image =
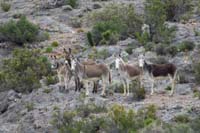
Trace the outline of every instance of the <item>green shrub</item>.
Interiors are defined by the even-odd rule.
[[[147,42],[144,46],[145,50],[148,51],[153,51],[154,50],[154,46],[157,45],[153,42]]]
[[[196,82],[199,84],[200,82],[200,62],[199,62],[195,64],[194,65],[194,69]]]
[[[172,89],[171,86],[167,86],[165,89],[165,90],[170,91]]]
[[[43,91],[43,92],[48,94],[52,92],[52,89],[48,88],[45,88]]]
[[[92,34],[93,33],[89,32],[87,34],[87,39],[90,46],[95,46],[93,39]]]
[[[109,57],[109,51],[106,49],[98,50],[95,48],[93,48],[92,51],[88,56],[90,59],[105,59]]]
[[[75,111],[66,111],[63,113],[62,113],[58,110],[54,110],[56,111],[53,115],[53,119],[51,123],[53,126],[57,128],[60,133],[81,133],[79,132],[87,133],[91,133],[98,132],[101,128],[104,129],[103,127],[107,125],[104,117],[98,118],[96,117],[88,119],[89,118],[83,118],[79,120],[76,120],[74,119],[77,114],[77,112]]]
[[[190,126],[194,131],[199,132],[200,130],[200,126],[199,128],[200,124],[200,116],[198,116],[198,117],[192,120],[191,119]]]
[[[140,129],[144,128],[144,127],[149,125],[153,123],[157,118],[156,117],[156,107],[153,105],[151,105],[143,109],[141,109],[136,113],[132,110],[131,109],[127,110],[122,106],[118,105],[114,105],[111,109],[110,112],[110,116],[112,120],[115,127],[117,128],[116,131],[121,132],[136,132]]]
[[[141,129],[154,123],[157,118],[156,118],[155,114],[156,110],[155,106],[151,105],[143,109],[142,109],[137,113],[136,113],[131,109],[127,109],[123,106],[118,105],[114,105],[107,111],[104,110],[99,112],[100,111],[93,111],[96,113],[100,113],[102,114],[98,114],[87,117],[79,117],[79,111],[85,110],[85,107],[77,109],[74,111],[66,111],[62,114],[59,110],[55,110],[55,112],[53,115],[52,125],[58,129],[60,133],[67,133],[65,132],[73,133],[73,132],[77,133],[81,132],[85,133],[106,132],[104,133],[117,132],[128,133],[137,132]],[[88,107],[86,107],[87,109],[88,111]],[[86,105],[81,105],[84,106]]]
[[[51,47],[47,47],[45,51],[47,53],[51,53],[53,50],[53,48]]]
[[[24,43],[33,42],[37,40],[37,35],[39,31],[39,30],[38,26],[35,25],[30,22],[23,16],[23,18],[22,16],[18,22],[11,20],[8,22],[0,26],[0,34],[4,39],[6,41],[10,41],[18,44],[23,45]]]
[[[175,27],[173,27],[169,28],[165,23],[166,19],[167,19],[165,7],[165,3],[161,0],[146,0],[145,7],[145,21],[150,27],[150,41],[152,41],[156,43],[160,42],[161,43],[170,43],[174,35]]]
[[[194,97],[198,97],[196,98],[200,99],[200,91],[196,92],[194,92]]]
[[[195,36],[200,36],[200,31],[196,29],[194,29]]]
[[[58,81],[59,80],[55,77],[57,76],[48,75],[46,78],[46,85],[56,84]]]
[[[59,45],[60,44],[56,41],[53,41],[51,44],[52,47],[58,47]]]
[[[65,4],[67,4],[74,8],[78,6],[78,0],[65,0]]]
[[[114,123],[118,129],[118,130],[122,132],[122,131],[127,132],[132,131],[130,130],[136,131],[136,126],[135,129],[133,128],[136,124],[136,122],[134,118],[135,118],[135,112],[132,111],[134,110],[126,110],[123,106],[115,105],[111,108],[110,115],[110,116]]]
[[[139,81],[133,81],[131,85],[130,84],[130,88],[132,88],[133,95],[133,99],[138,101],[141,100],[145,99],[146,92],[144,88],[145,87],[141,87]]]
[[[82,20],[78,17],[70,17],[70,25],[74,28],[81,28],[82,24]]]
[[[165,51],[166,45],[164,44],[159,44],[155,46],[155,51],[157,55],[166,55],[166,49]]]
[[[166,12],[167,21],[180,21],[180,19],[184,17],[187,14],[192,11],[193,7],[191,0],[164,0],[165,4],[165,8]]]
[[[177,123],[188,123],[190,120],[188,116],[186,115],[179,115],[174,117],[174,121]]]
[[[192,51],[193,50],[195,46],[194,42],[189,41],[185,41],[181,43],[181,45],[180,43],[178,47],[179,51],[183,52],[188,51]]]
[[[27,108],[28,112],[33,110],[34,108],[34,103],[30,102],[31,103],[26,103],[25,107]]]
[[[175,46],[169,46],[166,44],[157,44],[154,49],[154,51],[155,51],[157,55],[162,55],[160,56],[167,55],[171,55],[172,57],[176,55],[178,52],[178,48]]]
[[[41,55],[39,50],[33,50],[33,51],[25,49],[15,49],[12,54],[12,58],[6,59],[3,60],[2,69],[1,67],[0,74],[0,90],[12,89],[18,92],[30,92],[34,89],[40,87],[40,79],[44,76],[46,76],[51,73],[51,68],[49,63],[46,57],[44,57]]]
[[[4,12],[8,12],[10,10],[11,6],[12,5],[6,2],[1,2],[1,8]]]
[[[124,50],[130,55],[133,53],[132,49],[133,51],[133,47],[128,47]]]
[[[167,53],[173,57],[178,53],[178,48],[175,46],[170,46],[165,49],[166,53]]]
[[[194,89],[193,92],[194,97],[198,97],[196,98],[200,99],[200,91],[198,89]]]
[[[131,5],[111,4],[110,4],[103,9],[104,10],[99,10],[92,13],[88,19],[89,20],[91,20],[88,22],[92,22],[94,25],[91,32],[94,41],[96,45],[103,44],[115,44],[118,39],[125,39],[128,37],[134,37],[137,32],[141,33],[141,28],[143,23],[142,18],[135,14],[134,7]]]
[[[86,104],[88,105],[83,105],[78,107],[77,110],[77,115],[79,115],[83,117],[88,117],[90,114],[95,113],[95,114],[100,113],[107,112],[107,110],[104,106],[100,107],[102,106],[97,106],[94,104]]]
[[[99,22],[94,25],[92,31],[91,30],[92,36],[92,38],[95,43],[95,46],[100,45],[107,45],[105,44],[110,45],[115,44],[119,39],[119,34],[123,28],[122,29],[121,25],[113,21],[109,21],[105,22]]]
[[[144,34],[138,32],[137,31],[135,35],[137,39],[143,46],[147,44],[147,42],[151,41],[150,40],[149,34],[145,32]]]

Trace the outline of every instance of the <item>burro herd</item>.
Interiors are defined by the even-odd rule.
[[[122,58],[120,54],[116,55],[117,54],[113,55],[113,62],[115,65],[115,71],[111,71],[110,66],[104,63],[98,63],[92,60],[86,59],[83,61],[81,61],[72,54],[72,50],[69,48],[67,51],[64,47],[63,54],[50,54],[52,69],[56,70],[59,81],[59,87],[63,87],[67,90],[73,78],[75,83],[75,91],[80,91],[81,88],[85,88],[86,92],[86,96],[88,96],[90,91],[89,90],[89,84],[93,84],[93,88],[92,92],[97,94],[99,80],[101,81],[102,91],[100,96],[105,96],[105,92],[108,87],[112,82],[112,76],[113,76],[112,72],[117,72],[118,79],[119,79],[123,86],[124,92],[124,96],[129,96],[130,92],[130,85],[131,81],[136,79],[140,81],[140,85],[143,85],[142,81],[145,76],[151,81],[151,96],[154,92],[154,86],[155,82],[159,79],[167,78],[170,79],[171,85],[171,89],[170,96],[173,95],[177,78],[177,74],[178,70],[176,66],[172,63],[162,64],[152,64],[145,60],[145,56],[142,54],[138,56],[138,65],[133,65],[125,62]]]

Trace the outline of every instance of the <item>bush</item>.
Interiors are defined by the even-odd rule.
[[[167,21],[180,21],[180,19],[184,17],[187,14],[192,11],[193,7],[191,0],[164,0],[165,4],[166,4],[165,6]]]
[[[188,116],[186,115],[179,115],[174,117],[174,121],[177,123],[188,123],[190,120]]]
[[[115,125],[119,132],[125,132],[136,131],[136,126],[135,128],[136,123],[135,118],[134,120],[135,116],[135,112],[132,110],[126,110],[123,106],[115,105],[111,108],[110,115],[110,116]]]
[[[79,114],[77,110],[73,111],[66,111],[62,113],[58,110],[54,110],[56,111],[53,115],[53,120],[51,123],[58,129],[60,133],[63,133],[70,132],[68,133],[77,132],[89,133],[102,132],[108,133],[113,132],[132,132],[137,132],[141,129],[152,124],[156,119],[155,113],[156,109],[155,106],[152,105],[140,110],[139,113],[135,113],[132,109],[127,109],[126,110],[124,106],[116,105],[112,106],[109,111],[101,111],[98,113],[104,113],[99,115],[98,114],[88,117],[79,117],[78,114]],[[81,108],[81,112],[83,108],[85,111],[85,107],[84,107]]]
[[[178,50],[182,52],[191,51],[193,50],[195,46],[194,42],[188,41],[186,41],[182,42],[180,45],[179,43]]]
[[[11,89],[12,89],[18,92],[31,92],[32,90],[37,88],[40,87],[40,79],[44,76],[46,76],[51,73],[51,68],[49,63],[46,57],[44,57],[41,55],[39,50],[35,50],[33,51],[25,49],[15,49],[12,54],[12,58],[7,59],[3,60],[3,64],[1,69],[0,72],[0,90]]]
[[[53,48],[51,47],[47,47],[45,51],[47,53],[51,53],[53,50]]]
[[[157,55],[166,55],[166,53],[165,49],[166,45],[164,44],[159,44],[155,46],[155,51]]]
[[[10,10],[11,6],[12,5],[6,2],[1,2],[1,8],[4,12],[8,12]]]
[[[94,48],[93,47],[92,52],[87,56],[91,59],[105,59],[109,57],[109,53],[107,49],[98,50]]]
[[[194,97],[198,97],[196,98],[200,99],[200,92],[199,91],[194,93]]]
[[[137,32],[141,33],[141,29],[143,22],[141,18],[134,12],[134,7],[131,5],[123,5],[115,4],[111,4],[107,6],[102,10],[97,11],[89,15],[91,16],[88,19],[90,23],[91,21],[94,25],[91,32],[94,41],[96,45],[103,44],[115,44],[115,42],[119,39],[125,39],[129,37],[134,37]]]
[[[78,120],[76,120],[74,119],[77,114],[77,112],[75,111],[66,111],[63,113],[62,113],[58,110],[56,110],[56,111],[53,115],[52,125],[58,129],[60,133],[81,133],[79,132],[88,133],[92,133],[97,132],[102,129],[104,129],[103,127],[107,125],[104,117],[99,118],[93,117],[95,118],[89,118],[91,119],[86,118]]]
[[[137,32],[135,35],[137,39],[140,43],[141,44],[144,46],[147,44],[148,41],[149,43],[150,39],[149,34],[145,32],[144,34]]]
[[[70,17],[70,23],[69,24],[74,28],[81,28],[82,24],[82,20],[80,18],[76,17]]]
[[[134,88],[132,89],[133,95],[133,99],[138,101],[141,100],[145,99],[146,92],[143,86],[142,88],[140,85],[140,82],[138,81],[133,81],[130,87],[130,88]]]
[[[167,47],[165,51],[167,52],[165,53],[167,53],[173,57],[178,53],[178,50],[176,46],[171,46]]]
[[[58,81],[58,80],[55,76],[49,75],[46,77],[46,85],[56,84]]]
[[[156,109],[154,105],[151,105],[143,109],[140,109],[136,114],[132,109],[126,110],[123,106],[115,105],[111,108],[110,112],[110,116],[112,121],[114,125],[112,126],[116,127],[116,131],[121,132],[139,132],[137,131],[151,124],[157,119],[155,113],[156,113]]]
[[[91,114],[94,113],[98,113],[107,112],[107,110],[104,106],[100,107],[102,106],[97,106],[94,104],[86,104],[88,105],[83,105],[78,107],[77,110],[77,114],[82,117],[87,117]]]
[[[154,49],[154,51],[155,51],[157,55],[162,55],[160,56],[164,55],[168,55],[167,54],[172,56],[172,57],[176,55],[178,52],[178,48],[175,46],[169,46],[166,44],[157,44]]]
[[[90,46],[95,46],[93,39],[92,34],[93,33],[89,32],[87,34],[87,39]]]
[[[48,88],[45,88],[43,91],[43,92],[48,94],[52,92],[52,89]]]
[[[175,27],[173,27],[169,28],[165,23],[166,19],[167,19],[165,7],[165,3],[161,0],[146,0],[145,7],[145,23],[149,25],[150,27],[150,41],[152,41],[156,43],[160,42],[163,43],[170,43],[174,35],[173,32],[175,31]]]
[[[58,47],[59,45],[60,44],[56,41],[53,41],[51,44],[52,47]]]
[[[20,20],[16,22],[16,21],[11,20],[8,22],[0,26],[0,36],[2,36],[4,41],[9,41],[22,45],[25,43],[33,42],[37,40],[37,35],[39,31],[39,30],[38,26],[35,25],[30,22],[24,16],[20,18]]]
[[[123,28],[122,28],[120,24],[116,23],[113,21],[109,21],[105,22],[99,22],[95,24],[91,32],[92,34],[92,36],[91,36],[94,42],[95,42],[95,46],[100,45],[111,45],[116,43],[119,39],[119,34]]]
[[[26,107],[28,112],[33,110],[34,108],[34,103],[30,102],[31,103],[26,103],[25,107]]]
[[[199,85],[200,81],[200,62],[199,62],[195,64],[194,65],[194,69],[196,81]]]
[[[74,8],[78,6],[78,0],[65,0],[65,4],[67,4]]]

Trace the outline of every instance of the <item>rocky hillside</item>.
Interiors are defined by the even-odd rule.
[[[168,130],[175,133],[184,131],[189,133],[192,132],[200,132],[200,126],[194,126],[189,127],[191,121],[200,118],[200,39],[200,11],[199,0],[185,0],[189,3],[184,3],[183,0],[85,0],[2,0],[0,11],[0,60],[1,64],[0,79],[0,133],[48,133],[67,132],[71,133],[86,132],[111,132],[115,133],[134,132],[164,132],[161,125],[157,126],[155,123],[159,122],[173,125],[180,124]],[[98,62],[103,62],[109,65],[112,73],[113,80],[107,91],[106,97],[100,97],[101,87],[101,81],[98,87],[98,93],[85,96],[85,90],[83,89],[79,92],[75,92],[75,86],[73,81],[70,82],[69,88],[62,90],[56,81],[56,74],[48,66],[48,58],[51,63],[48,55],[62,53],[64,48],[71,48],[74,56],[78,57],[82,60],[89,58]],[[152,63],[162,64],[168,62],[175,64],[179,72],[179,77],[176,85],[175,94],[171,97],[169,96],[170,90],[170,80],[166,79],[156,82],[155,95],[150,95],[151,82],[148,77],[144,77],[144,87],[138,89],[144,89],[144,92],[136,91],[138,87],[134,82],[131,86],[131,95],[127,96],[122,96],[123,89],[117,71],[114,67],[115,55],[120,53],[123,57],[123,59],[132,64],[138,65],[138,55],[145,54],[145,60]],[[143,126],[133,127],[118,125],[126,118],[117,118],[111,115],[113,105],[121,105],[127,110],[132,110],[139,112],[153,105],[156,109],[155,113],[155,117],[149,116],[144,118]],[[96,121],[93,123],[93,118],[103,118],[105,117],[110,118],[112,122],[108,124],[113,130],[105,128]],[[146,23],[151,27],[149,33],[142,30],[142,25]],[[83,123],[67,125],[67,120],[74,122],[80,121]],[[65,113],[65,112],[77,112],[75,117]],[[79,114],[81,110],[88,120]],[[88,105],[92,105],[92,109],[87,108]],[[36,31],[36,36],[31,32]],[[133,119],[140,113],[136,113]],[[127,119],[124,125],[128,125]],[[82,130],[71,130],[78,128]],[[82,124],[82,128],[77,126]],[[92,85],[90,87],[92,91]]]

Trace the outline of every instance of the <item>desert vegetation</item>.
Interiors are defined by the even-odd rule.
[[[131,5],[124,5],[112,4],[107,6],[103,9],[104,10],[92,12],[89,16],[90,23],[92,23],[92,30],[87,34],[89,44],[93,46],[93,45],[97,46],[98,45],[111,45],[116,44],[117,41],[122,39],[126,39],[128,37],[134,37],[136,33],[141,31],[141,27],[143,22],[142,18],[136,14],[133,6]]]
[[[134,110],[130,109],[124,109],[126,108],[120,105],[114,105],[107,111],[102,114],[88,110],[88,116],[86,117],[81,117],[79,111],[80,110],[71,111],[67,111],[63,113],[62,113],[58,110],[56,110],[53,116],[52,124],[57,128],[58,128],[60,133],[69,132],[81,132],[86,133],[99,132],[103,132],[107,133],[112,132],[146,132],[144,133],[151,132],[163,132],[180,133],[183,131],[193,132],[195,133],[195,131],[198,127],[199,121],[200,123],[199,118],[195,119],[191,119],[189,118],[185,115],[180,115],[174,118],[174,123],[172,124],[166,123],[162,121],[157,118],[156,113],[156,108],[154,105],[150,105],[144,108],[139,110],[136,113]],[[86,107],[88,106],[87,104]]]
[[[47,33],[44,33],[43,38],[41,38],[42,35],[38,36],[39,34],[39,27],[36,25],[28,21],[26,17],[24,16],[23,16],[17,21],[11,20],[7,22],[0,26],[0,35],[1,41],[6,41],[15,43],[20,45],[24,45],[26,43],[30,43],[34,42],[38,40],[45,40],[49,38]]]
[[[200,0],[99,0],[50,0],[46,1],[30,0],[0,0],[0,132],[48,132],[71,133],[184,133],[199,133],[200,123],[200,111],[199,107],[200,101],[200,64],[199,59],[200,43],[200,23],[199,19],[200,11]],[[169,98],[168,94],[174,90],[173,96]]]
[[[1,67],[0,76],[0,91],[5,90],[12,89],[18,92],[23,92],[25,93],[30,92],[34,89],[36,89],[40,87],[40,79],[44,76],[51,74],[51,70],[50,65],[46,57],[45,57],[41,55],[39,50],[35,50],[21,49],[15,49],[12,54],[12,58],[7,59],[3,60],[3,63]]]

